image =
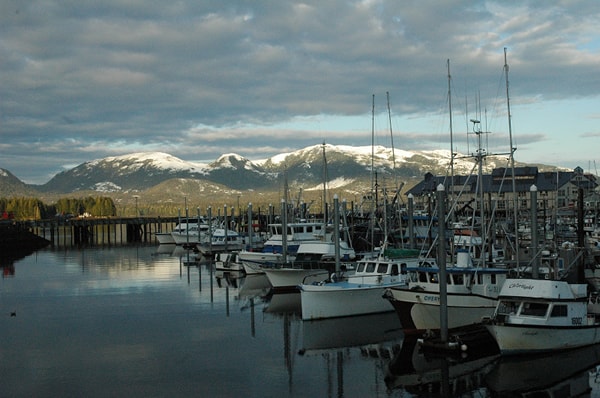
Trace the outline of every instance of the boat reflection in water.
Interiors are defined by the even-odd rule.
[[[297,292],[293,292],[271,293],[266,297],[267,301],[267,305],[265,306],[264,311],[268,313],[281,314],[285,313],[290,314],[295,314],[300,315],[301,311],[301,300],[299,291]]]
[[[591,346],[542,355],[531,356],[503,357],[485,379],[489,389],[501,395],[505,395],[509,393],[524,396],[572,397],[581,396],[594,390],[596,397],[600,392],[596,380],[600,363],[600,344]]]
[[[353,387],[350,396],[387,396],[382,385],[381,380],[386,364],[400,349],[403,337],[403,333],[397,315],[393,312],[387,313],[307,321],[302,321],[302,339],[298,355],[306,360],[313,358],[321,358],[327,371],[326,379],[328,384],[329,396],[344,397],[352,380],[363,379],[365,372],[356,374],[357,364],[366,365],[370,373],[381,374],[372,385],[367,382],[360,387],[364,389],[360,391]],[[374,391],[382,392],[374,395]]]
[[[388,389],[401,389],[418,396],[422,394],[434,394],[431,396],[455,396],[472,391],[483,385],[484,377],[493,367],[499,358],[499,352],[497,347],[492,345],[476,350],[470,350],[466,353],[457,353],[450,356],[438,356],[431,353],[424,353],[417,341],[416,336],[407,336],[404,341],[401,350],[389,363],[385,381]]]
[[[378,356],[377,351],[384,351],[380,356],[391,358],[394,354],[389,354],[390,349],[395,352],[399,351],[403,336],[402,329],[396,314],[392,312],[387,313],[308,321],[302,321],[303,341],[301,353],[304,354],[322,350],[349,347],[361,347],[361,351],[366,354]]]
[[[241,280],[240,295],[242,297],[265,297],[268,293],[271,288],[271,286],[265,274],[250,274],[252,275],[247,275]]]
[[[471,352],[463,357],[434,357],[424,354],[414,338],[404,340],[401,351],[390,361],[385,379],[387,387],[392,390],[402,390],[417,396],[459,396],[473,394],[483,397],[535,397],[542,396],[555,397],[600,396],[600,345],[546,354],[501,357],[495,347],[492,352],[488,351]]]

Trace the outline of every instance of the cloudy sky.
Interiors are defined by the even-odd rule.
[[[595,173],[600,163],[600,8],[597,1],[517,1],[395,0],[333,1],[109,0],[97,1],[68,0],[0,1],[0,165],[27,183],[45,183],[56,173],[93,159],[144,151],[162,151],[189,161],[210,162],[222,154],[233,152],[254,160],[322,143],[371,146],[373,119],[376,143],[404,150],[450,149],[450,130],[455,151],[468,154],[476,150],[477,140],[469,119],[481,120],[482,142],[490,153],[506,152],[510,149],[504,66],[504,48],[507,56],[512,135],[516,161],[548,163],[571,168],[578,166]],[[373,95],[375,99],[375,118],[371,118]]]

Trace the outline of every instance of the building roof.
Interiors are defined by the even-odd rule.
[[[576,184],[587,191],[595,188],[599,185],[593,176],[584,174],[579,167],[573,171],[540,172],[536,166],[514,167],[515,185],[516,192],[529,192],[533,184],[540,191],[550,191],[557,190],[570,183]],[[452,178],[448,176],[435,176],[428,172],[422,181],[406,192],[406,195],[421,196],[430,194],[436,191],[438,185],[443,184],[448,193],[453,185],[455,193],[463,192],[474,193],[478,191],[478,180],[477,175],[459,176]],[[501,193],[513,191],[512,176],[512,169],[503,167],[494,169],[491,174],[482,175],[481,183],[484,193]]]

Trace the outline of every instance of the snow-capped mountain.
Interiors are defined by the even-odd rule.
[[[412,152],[392,149],[381,146],[372,146],[357,147],[325,144],[307,147],[294,152],[279,154],[267,159],[253,161],[236,154],[224,154],[210,164],[204,164],[185,161],[163,152],[145,152],[93,160],[58,174],[47,183],[35,188],[45,192],[67,193],[84,190],[110,192],[148,189],[173,178],[202,180],[235,189],[277,190],[285,177],[290,187],[298,186],[308,189],[320,186],[325,175],[330,184],[335,182],[336,186],[350,186],[370,181],[373,169],[381,182],[392,178],[421,180],[426,172],[438,175],[448,174],[451,152],[442,150]],[[454,162],[454,174],[467,174],[473,169],[474,159],[459,155]],[[507,167],[507,158],[488,156],[486,160],[485,173],[496,167]]]
[[[47,183],[38,188],[43,191],[60,192],[70,192],[82,190],[117,191],[135,189],[142,190],[151,187],[171,178],[206,178],[206,165],[187,162],[165,153],[159,152],[145,152],[93,160],[82,164],[72,169],[59,173]]]

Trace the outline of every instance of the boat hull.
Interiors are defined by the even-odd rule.
[[[199,242],[199,237],[197,233],[196,234],[192,234],[180,233],[172,232],[171,234],[174,241],[177,245],[194,244]]]
[[[273,268],[271,269],[263,269],[274,291],[278,292],[283,291],[299,291],[298,286],[303,283],[309,284],[315,282],[321,282],[329,276],[329,271],[325,269],[313,269],[291,268]]]
[[[418,291],[403,289],[391,289],[386,292],[386,297],[391,303],[399,318],[405,333],[416,333],[428,330],[440,330],[440,293]],[[448,328],[456,328],[482,322],[482,318],[492,316],[498,299],[472,294],[447,294]]]
[[[157,241],[160,245],[175,244],[175,241],[171,233],[156,233],[155,236]]]
[[[542,353],[560,350],[564,350],[587,346],[600,343],[600,325],[563,327],[489,324],[485,326],[495,339],[503,355],[513,355],[527,353]]]
[[[241,250],[244,246],[243,242],[231,242],[226,245],[224,244],[217,244],[213,243],[213,244],[200,243],[196,245],[199,251],[204,255],[212,255],[218,253],[237,251]]]
[[[394,285],[364,285],[341,282],[336,283],[316,285],[301,285],[302,320],[310,320],[341,317],[371,314],[393,312],[394,308],[387,301],[382,298],[385,289]]]
[[[272,266],[283,262],[283,253],[267,252],[254,252],[242,250],[239,254],[239,261],[248,266],[252,268],[257,269],[263,266]],[[294,258],[294,257],[287,256],[291,262]]]

